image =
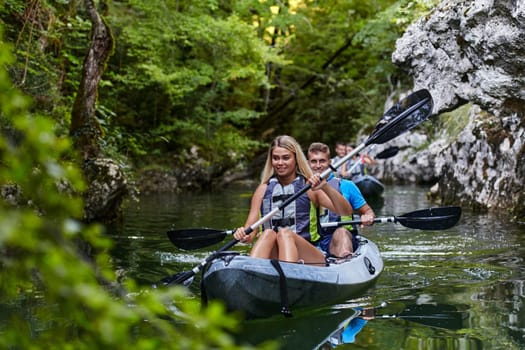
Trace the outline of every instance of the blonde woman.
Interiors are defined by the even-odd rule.
[[[350,204],[331,186],[317,174],[313,173],[300,146],[292,136],[283,135],[274,139],[269,148],[265,166],[261,176],[261,181],[252,197],[249,214],[244,226],[237,229],[233,236],[239,241],[248,243],[253,241],[260,231],[255,229],[251,234],[246,235],[244,227],[248,227],[257,222],[261,215],[266,215],[300,190],[308,183],[312,185],[310,189],[284,208],[270,220],[263,225],[263,231],[259,236],[250,253],[251,257],[278,259],[282,261],[325,265],[325,258],[323,253],[312,244],[320,237],[310,237],[310,223],[311,205],[317,208],[321,207],[326,208],[340,215],[349,215],[353,212]]]

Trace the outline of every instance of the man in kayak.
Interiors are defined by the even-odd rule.
[[[340,171],[341,177],[351,180],[355,177],[361,175],[365,175],[367,166],[372,166],[377,164],[377,161],[367,154],[356,154],[346,163],[342,166]],[[347,144],[347,153],[351,153],[356,146],[352,144]]]
[[[332,165],[336,163],[344,157],[346,156],[347,152],[347,148],[345,143],[341,141],[337,141],[335,145],[335,151],[336,155],[331,159],[331,163]],[[346,167],[346,162],[345,164],[339,168],[335,171],[335,176],[340,177],[341,177],[342,169]]]
[[[244,227],[248,227],[257,222],[261,214],[265,216],[303,188],[307,182],[312,185],[311,189],[302,194],[293,202],[283,208],[267,222],[263,224],[264,231],[260,234],[249,255],[255,257],[277,259],[283,261],[325,265],[325,258],[322,252],[312,244],[319,237],[312,237],[310,232],[311,206],[328,208],[332,211],[344,215],[350,215],[352,211],[351,206],[337,190],[327,184],[326,180],[321,180],[320,174],[314,174],[300,146],[294,138],[285,135],[277,137],[271,144],[261,177],[261,181],[253,195],[248,216],[245,225],[237,229],[234,234],[235,239],[248,243],[253,241],[259,230],[255,230],[247,236]]]
[[[339,258],[344,258],[352,254],[357,247],[357,240],[354,234],[344,227],[332,228],[322,228],[320,222],[330,222],[341,221],[341,215],[332,212],[328,209],[320,210],[317,207],[316,214],[311,217],[316,221],[311,224],[316,227],[321,236],[318,245],[328,256],[333,256]],[[375,218],[375,214],[373,210],[366,202],[356,185],[351,181],[332,176],[327,180],[330,185],[341,193],[345,200],[349,202],[354,212],[358,213],[364,225],[369,225],[373,224]],[[330,165],[330,149],[326,144],[317,142],[311,144],[308,150],[308,161],[311,168],[314,173],[319,174],[323,173]]]

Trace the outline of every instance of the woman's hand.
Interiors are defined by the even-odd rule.
[[[312,186],[312,190],[316,191],[317,190],[322,189],[327,182],[326,180],[322,179],[321,178],[319,174],[314,174],[313,176],[308,179],[308,181],[311,185]]]
[[[245,228],[244,227],[240,227],[236,229],[233,235],[233,237],[237,240],[242,243],[245,243],[251,241],[251,236],[246,234],[245,232]]]

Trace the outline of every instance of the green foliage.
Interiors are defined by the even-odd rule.
[[[100,85],[97,115],[105,133],[102,148],[108,155],[142,166],[165,159],[170,163],[174,155],[184,155],[197,148],[204,164],[226,162],[212,169],[217,172],[255,156],[260,150],[260,144],[279,133],[291,133],[303,144],[321,140],[330,144],[338,140],[354,141],[357,132],[373,124],[382,113],[385,99],[401,84],[409,85],[408,80],[389,60],[396,40],[410,23],[430,9],[436,0],[396,0],[354,1],[340,0],[284,2],[251,0],[235,1],[114,0],[106,3],[106,18],[114,34],[116,46]],[[33,112],[50,116],[57,122],[57,131],[64,133],[68,130],[71,107],[79,81],[81,65],[89,43],[90,24],[79,1],[45,1],[32,8],[33,1],[8,0],[0,15],[6,26],[8,37],[15,45],[16,61],[9,66],[11,75],[22,90],[34,97]],[[231,159],[231,150],[216,146],[234,146],[235,153],[245,155]],[[220,140],[226,134],[230,141]],[[180,156],[181,163],[188,160]]]
[[[447,135],[449,140],[455,140],[468,124],[472,105],[469,103],[458,108],[453,111],[440,114],[437,124],[434,129],[439,130]]]
[[[288,128],[292,129],[299,139],[310,142],[321,140],[332,144],[339,140],[346,141],[355,141],[356,133],[366,126],[374,124],[384,111],[383,107],[385,99],[392,91],[399,81],[404,82],[403,74],[391,63],[390,58],[395,46],[395,41],[402,33],[408,23],[400,20],[410,13],[406,8],[413,2],[385,0],[369,2],[331,0],[309,4],[298,9],[298,15],[309,20],[296,28],[295,39],[286,52],[288,59],[292,59],[294,63],[282,71],[281,80],[292,82],[288,90],[295,91],[295,99],[288,109],[280,114],[291,114]],[[312,78],[316,81],[300,91],[297,84]]]
[[[142,147],[132,147],[133,156],[140,156],[142,151],[157,155],[176,150],[180,151],[195,146],[203,150],[200,155],[208,161],[212,161],[210,150],[214,150],[213,160],[229,160],[230,149],[214,148],[221,143],[220,135],[235,133],[239,142],[235,147],[249,156],[252,152],[252,142],[242,129],[250,120],[259,118],[260,113],[256,111],[259,101],[258,90],[268,86],[265,70],[266,62],[280,60],[270,48],[257,39],[251,27],[228,13],[216,14],[217,3],[212,1],[199,3],[182,1],[174,3],[164,2],[121,1],[114,4],[111,21],[118,36],[116,52],[109,65],[108,82],[112,89],[101,91],[101,99],[117,114],[110,126],[127,135],[134,134],[133,140],[138,140]],[[140,26],[135,25],[136,17],[140,18]],[[119,66],[124,61],[127,65]]]
[[[107,251],[112,245],[97,226],[85,226],[78,220],[82,215],[82,201],[78,194],[85,188],[79,169],[66,159],[71,145],[70,139],[57,136],[54,122],[48,118],[31,116],[28,112],[29,100],[13,87],[5,70],[0,69],[0,115],[2,136],[0,140],[0,185],[3,195],[0,201],[0,302],[3,311],[0,323],[0,348],[7,349],[129,349],[238,349],[229,333],[236,330],[238,321],[225,315],[224,309],[216,303],[202,313],[198,301],[189,298],[181,288],[174,288],[163,290],[140,290],[131,279],[123,286],[117,283]],[[0,67],[12,61],[9,47],[0,41]],[[174,313],[167,307],[172,303],[180,312]]]
[[[52,117],[56,122],[61,132],[65,133],[68,129],[72,103],[80,78],[82,61],[89,43],[90,23],[87,19],[77,16],[76,5],[77,1],[56,1],[48,2],[11,0],[6,2],[4,7],[0,11],[0,18],[5,24],[7,38],[14,44],[15,62],[9,66],[10,75],[17,87],[27,94],[33,97],[34,103],[31,110],[36,113],[41,113]]]

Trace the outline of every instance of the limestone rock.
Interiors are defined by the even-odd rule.
[[[525,132],[524,128],[525,98],[525,2],[510,0],[479,0],[471,1],[445,0],[429,15],[413,24],[397,42],[392,58],[395,63],[405,68],[414,77],[414,89],[427,88],[432,94],[435,104],[433,113],[437,115],[444,112],[453,110],[467,103],[471,104],[468,124],[455,139],[447,139],[445,135],[422,151],[397,155],[399,164],[392,163],[385,171],[389,176],[418,181],[439,181],[438,192],[443,202],[460,202],[476,208],[508,208],[519,218],[525,218]]]
[[[125,196],[128,192],[128,184],[125,176],[120,166],[114,160],[107,158],[96,158],[86,162],[83,166],[84,173],[89,187],[85,194],[85,218],[88,222],[93,221],[109,222],[118,218],[120,211],[120,205]]]

